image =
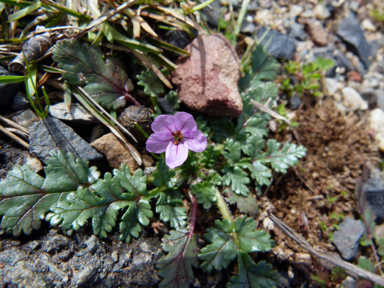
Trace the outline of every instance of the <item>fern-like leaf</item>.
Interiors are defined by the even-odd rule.
[[[186,231],[183,230],[179,231],[172,230],[169,235],[164,235],[162,246],[164,251],[168,252],[168,254],[160,259],[156,268],[160,269],[159,275],[164,278],[158,287],[164,287],[187,288],[194,282],[194,274],[191,266],[198,268],[198,258],[197,235],[193,235]]]
[[[40,229],[41,221],[49,211],[51,206],[55,204],[59,199],[76,190],[78,186],[88,186],[95,182],[99,176],[99,172],[93,167],[89,169],[87,160],[79,159],[75,160],[73,154],[62,151],[55,152],[50,152],[50,156],[46,160],[47,166],[45,169],[46,178],[41,177],[26,165],[20,167],[16,166],[8,173],[8,177],[0,183],[0,215],[3,215],[1,226],[6,232],[18,236],[22,231],[28,235],[35,229]]]
[[[226,287],[229,288],[276,288],[280,283],[279,279],[280,277],[276,270],[272,270],[273,268],[271,264],[267,264],[266,261],[262,261],[256,264],[248,254],[240,250],[237,251],[238,269],[238,275],[231,277],[230,282]]]

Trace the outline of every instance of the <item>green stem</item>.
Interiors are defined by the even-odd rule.
[[[218,207],[221,214],[222,214],[223,218],[233,223],[233,221],[232,217],[224,200],[219,190],[217,188],[216,191],[215,195],[217,199],[217,201],[216,203]]]

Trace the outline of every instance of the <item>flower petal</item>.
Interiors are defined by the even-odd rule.
[[[197,125],[192,115],[188,113],[184,112],[179,112],[174,115],[174,120],[177,124],[177,127],[183,135],[190,130],[192,130],[197,129]]]
[[[191,130],[193,131],[189,131],[183,135],[184,137],[185,142],[188,146],[189,149],[195,152],[201,152],[205,150],[207,146],[207,140],[203,133],[201,131],[197,130]]]
[[[154,132],[176,132],[178,129],[175,122],[174,116],[170,115],[159,115],[159,116],[155,118],[154,122],[152,123],[151,127]]]
[[[188,157],[188,145],[185,143],[179,143],[178,145],[174,145],[173,141],[172,143],[171,141],[166,149],[165,156],[166,163],[170,169],[173,169],[181,165],[185,162]]]
[[[174,139],[170,132],[166,132],[158,133],[151,134],[146,143],[146,148],[149,152],[156,153],[160,153],[165,152],[169,143],[172,143]]]

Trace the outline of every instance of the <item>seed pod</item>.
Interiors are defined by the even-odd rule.
[[[133,134],[138,141],[142,143],[146,141],[145,137],[141,133],[136,127],[134,123],[138,123],[143,130],[148,134],[152,133],[151,132],[151,125],[153,121],[152,116],[152,111],[148,108],[131,105],[123,111],[121,115],[119,116],[118,120],[127,130]]]
[[[14,71],[18,71],[24,68],[25,64],[24,55],[28,62],[29,62],[40,57],[53,45],[53,41],[50,37],[50,33],[42,33],[44,34],[39,34],[32,37],[23,43],[22,50],[18,55],[9,65],[9,70]]]

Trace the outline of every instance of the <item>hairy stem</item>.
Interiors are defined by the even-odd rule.
[[[231,222],[233,222],[233,221],[232,217],[224,200],[221,194],[217,188],[216,191],[215,195],[217,199],[217,201],[216,203],[218,207],[221,214],[222,214],[223,218]]]

